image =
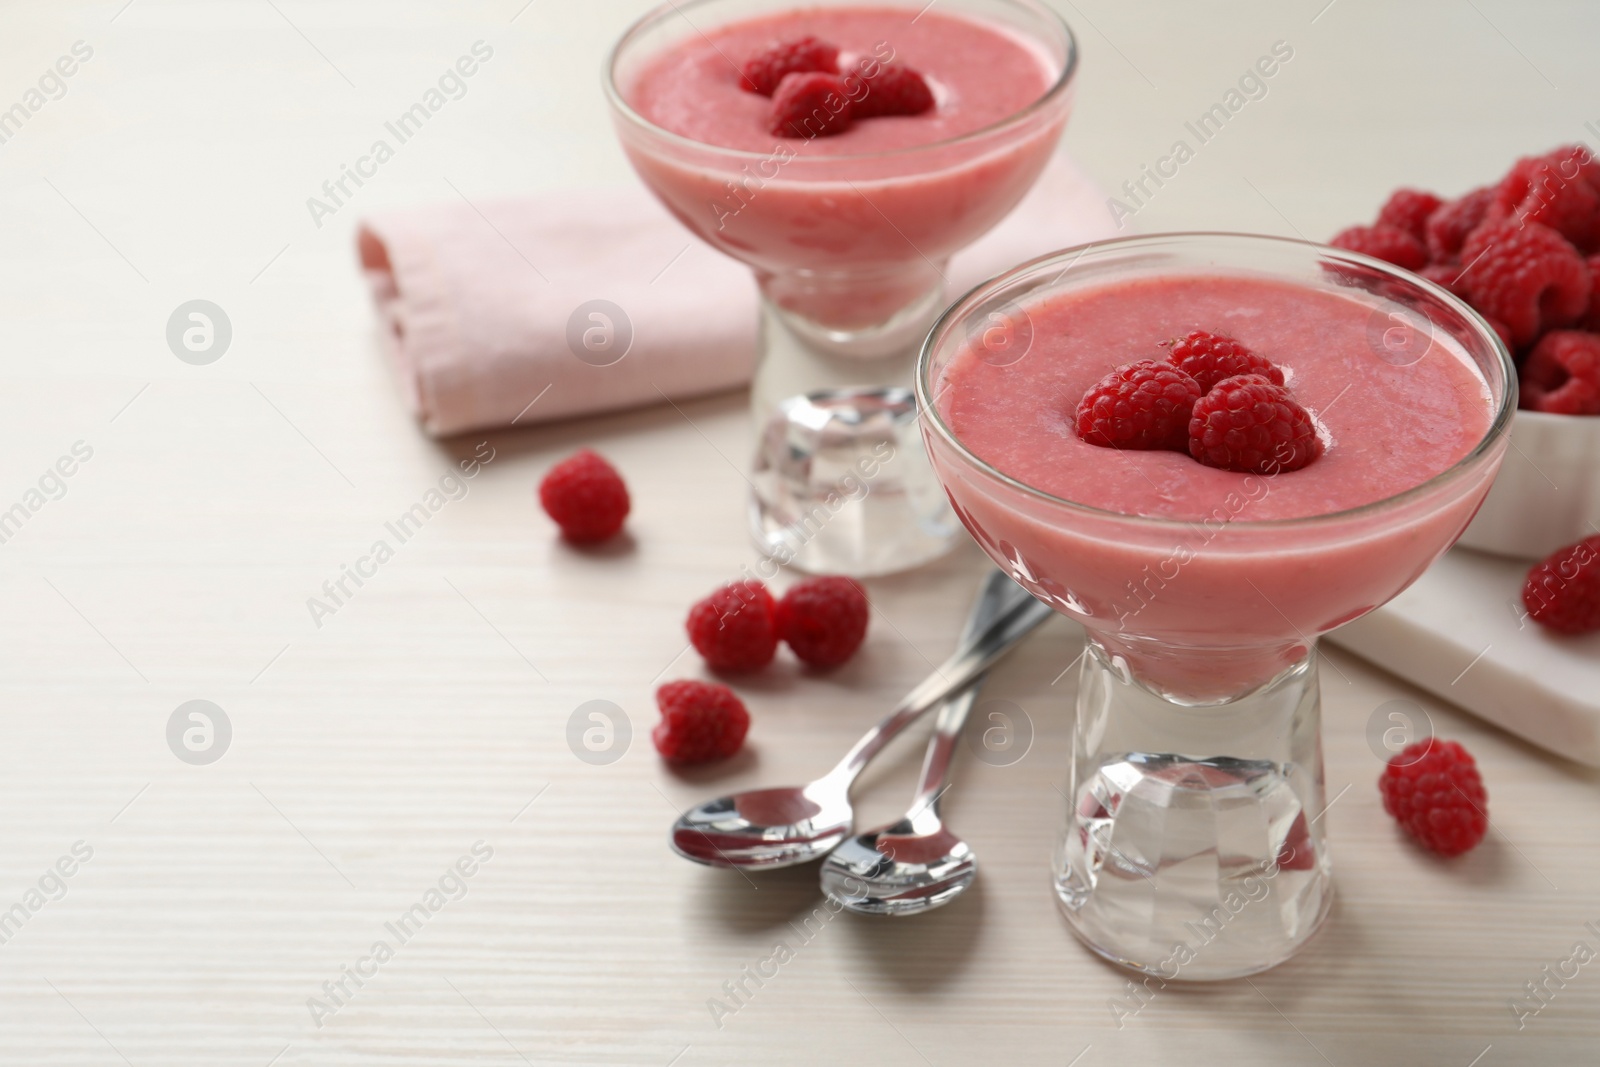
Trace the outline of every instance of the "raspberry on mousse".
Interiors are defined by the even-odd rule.
[[[934,107],[935,97],[923,77],[917,71],[899,65],[890,64],[881,66],[870,77],[863,69],[858,75],[865,84],[865,92],[857,93],[853,101],[853,113],[856,120],[882,116],[907,116],[920,114]]]
[[[1281,369],[1232,337],[1197,329],[1184,337],[1160,343],[1170,348],[1170,362],[1143,360],[1122,365],[1091,387],[1080,400],[1074,417],[1078,436],[1087,443],[1104,447],[1146,450],[1168,449],[1186,453],[1204,465],[1237,472],[1271,475],[1301,469],[1321,455],[1323,446],[1309,413],[1294,399]]]
[[[1203,395],[1224,379],[1243,374],[1259,374],[1280,386],[1284,384],[1283,372],[1270,361],[1258,355],[1233,338],[1202,330],[1195,330],[1184,337],[1162,344],[1169,347],[1169,359],[1173,364],[1196,380]]]
[[[1309,415],[1284,387],[1264,376],[1251,374],[1227,378],[1195,403],[1188,431],[1190,455],[1203,464],[1225,470],[1266,475],[1302,469],[1322,453],[1322,444]]]
[[[1201,388],[1194,378],[1169,362],[1141,360],[1118,367],[1088,390],[1077,405],[1075,420],[1078,435],[1087,443],[1104,447],[1141,450],[1184,449],[1191,410],[1201,395]]]
[[[809,35],[793,41],[777,44],[746,61],[741,70],[740,86],[746,91],[770,97],[774,95],[785,76],[794,73],[814,73],[839,74],[838,48]]]
[[[835,74],[821,73],[787,74],[774,92],[769,131],[777,136],[806,139],[837,135],[847,131],[854,122],[854,106],[848,96],[845,82]]]
[[[868,56],[859,61],[854,70],[841,78],[838,47],[809,36],[773,45],[745,62],[740,71],[740,86],[746,91],[772,97],[773,103],[768,118],[768,131],[779,137],[809,139],[844,134],[859,120],[890,116],[916,116],[933,108],[937,100],[922,74],[904,65],[882,64]]]

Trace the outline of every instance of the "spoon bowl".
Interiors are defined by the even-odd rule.
[[[935,815],[932,829],[915,827],[913,819],[905,819],[886,827],[863,833],[844,842],[827,859],[819,876],[824,892],[850,910],[866,914],[897,916],[925,911],[947,903],[968,888],[976,876],[977,864],[975,852],[961,839],[942,826]]]
[[[684,858],[709,865],[753,868],[786,866],[815,860],[839,845],[850,833],[854,815],[846,793],[826,778],[805,786],[764,789],[714,799],[685,811],[674,824],[670,837],[671,848]]]
[[[819,877],[823,892],[846,908],[864,914],[896,916],[919,913],[948,903],[967,889],[977,874],[977,858],[968,844],[943,826],[937,805],[945,790],[956,745],[981,684],[981,678],[965,691],[949,699],[940,710],[934,735],[930,740],[920,787],[909,812],[897,822],[858,835],[842,843],[825,861]]]

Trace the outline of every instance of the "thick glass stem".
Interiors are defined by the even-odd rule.
[[[762,298],[761,343],[751,397],[758,437],[752,467],[751,528],[759,549],[779,561],[815,573],[841,573],[858,577],[908,570],[945,554],[963,534],[925,455],[911,383],[917,346],[942,298],[936,279],[929,301],[920,300],[882,327],[840,335]]]
[[[1200,706],[1176,705],[1134,678],[1124,662],[1091,637],[1081,670],[1066,827],[1053,864],[1056,892],[1075,933],[1101,956],[1165,980],[1218,980],[1259,972],[1287,959],[1315,932],[1331,905],[1331,872],[1321,815],[1326,806],[1320,732],[1320,702],[1314,649],[1268,684],[1233,700]]]

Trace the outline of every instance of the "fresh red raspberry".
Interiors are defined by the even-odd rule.
[[[1417,270],[1428,262],[1428,253],[1422,242],[1404,230],[1382,224],[1374,226],[1354,226],[1340,232],[1329,243],[1335,247],[1369,255],[1409,270]]]
[[[1600,534],[1558,550],[1530,569],[1521,595],[1531,618],[1556,632],[1574,635],[1600,630]]]
[[[1585,263],[1591,277],[1591,292],[1587,311],[1579,321],[1578,327],[1593,332],[1600,332],[1600,254],[1593,254],[1586,257]]]
[[[1470,850],[1482,840],[1488,828],[1487,794],[1472,756],[1457,742],[1429,738],[1406,747],[1389,761],[1378,782],[1385,810],[1398,821],[1404,831],[1428,850],[1444,856],[1455,856]]]
[[[1564,179],[1575,176],[1600,195],[1600,162],[1585,145],[1567,145],[1552,151],[1543,158],[1555,165],[1557,176]],[[1597,208],[1588,230],[1573,239],[1579,250],[1587,254],[1600,252],[1600,208]]]
[[[1416,272],[1423,277],[1439,285],[1459,297],[1464,297],[1464,288],[1461,283],[1462,267],[1457,263],[1431,263]]]
[[[787,74],[774,94],[768,132],[781,137],[809,139],[845,133],[854,122],[853,105],[847,96],[844,82],[837,75],[824,73]]]
[[[653,744],[662,757],[671,762],[685,764],[704,763],[733,756],[741,748],[749,726],[749,713],[736,694],[722,685],[689,680],[665,683],[657,689],[656,699],[662,718],[652,731]]]
[[[849,87],[858,95],[853,101],[853,115],[856,120],[881,116],[907,116],[920,114],[934,107],[936,98],[921,75],[910,68],[890,64],[881,66],[873,76],[857,75],[866,83],[864,93],[852,82]]]
[[[791,587],[777,605],[777,632],[799,659],[815,667],[827,668],[836,666],[851,658],[863,642],[868,626],[870,607],[864,592],[854,580],[846,577],[826,576],[804,580]]]
[[[718,589],[692,606],[686,620],[686,627],[691,643],[712,669],[734,673],[753,671],[770,664],[776,650],[778,637],[775,622],[775,605],[772,596],[760,581],[747,580],[731,583]]]
[[[1557,232],[1539,223],[1488,222],[1471,233],[1461,249],[1465,272],[1460,282],[1474,308],[1506,324],[1517,347],[1528,345],[1546,330],[1564,327],[1576,321],[1588,309],[1592,284],[1588,269],[1576,249]]]
[[[1459,298],[1466,299],[1467,295],[1463,277],[1464,271],[1461,263],[1431,263],[1416,273],[1446,289]],[[1485,315],[1484,318],[1508,349],[1516,350],[1509,328],[1495,317]]]
[[[1293,399],[1288,390],[1260,375],[1251,374],[1225,379],[1195,403],[1188,429],[1188,450],[1193,457],[1207,466],[1244,473],[1269,475],[1303,468],[1320,455],[1323,447],[1308,412]]]
[[[1483,316],[1484,320],[1497,335],[1508,350],[1516,351],[1510,329],[1501,321],[1490,316]]]
[[[1076,410],[1076,427],[1079,437],[1089,444],[1122,449],[1185,449],[1191,409],[1201,394],[1200,385],[1188,374],[1167,362],[1144,360],[1122,365],[1095,384],[1082,398]]]
[[[619,532],[630,509],[629,493],[620,475],[606,460],[591,450],[583,449],[552,467],[539,485],[540,504],[569,541],[580,543],[591,543],[606,540]]]
[[[741,69],[740,87],[746,91],[772,97],[786,74],[794,73],[839,73],[837,47],[808,36],[794,41],[776,44],[746,62]]]
[[[1558,175],[1563,178],[1578,177],[1600,194],[1600,162],[1585,145],[1575,144],[1560,147],[1551,151],[1542,158],[1556,165]]]
[[[1456,200],[1445,203],[1430,216],[1426,225],[1426,241],[1430,258],[1435,262],[1453,262],[1460,257],[1461,247],[1469,233],[1482,223],[1495,194],[1495,187],[1485,187],[1468,193]]]
[[[1174,365],[1195,379],[1203,395],[1208,392],[1221,380],[1243,374],[1259,374],[1280,386],[1284,384],[1283,372],[1267,359],[1256,354],[1234,338],[1197,329],[1185,337],[1162,343],[1170,347],[1169,358]]]
[[[1568,166],[1564,175],[1562,165],[1549,157],[1528,157],[1518,161],[1497,188],[1488,213],[1491,218],[1503,217],[1522,224],[1536,223],[1550,227],[1575,244],[1586,242],[1593,232],[1596,212],[1600,207],[1600,194],[1586,182],[1577,166]]]
[[[1444,203],[1440,198],[1428,192],[1402,187],[1394,192],[1380,210],[1376,222],[1377,226],[1388,226],[1404,231],[1419,241],[1426,242],[1426,220]]]
[[[1522,405],[1528,409],[1552,413],[1574,415],[1600,414],[1600,335],[1577,330],[1557,330],[1545,334],[1527,356],[1521,371]]]

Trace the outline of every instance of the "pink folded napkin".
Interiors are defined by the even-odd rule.
[[[521,425],[712,393],[749,383],[756,341],[757,295],[751,271],[698,241],[639,185],[621,189],[552,193],[484,204],[450,203],[387,213],[365,220],[357,233],[361,264],[371,286],[405,396],[425,431],[437,438],[476,429]],[[990,233],[953,259],[949,273],[952,297],[994,274],[1047,251],[1115,234],[1103,194],[1059,153],[1018,208]]]

